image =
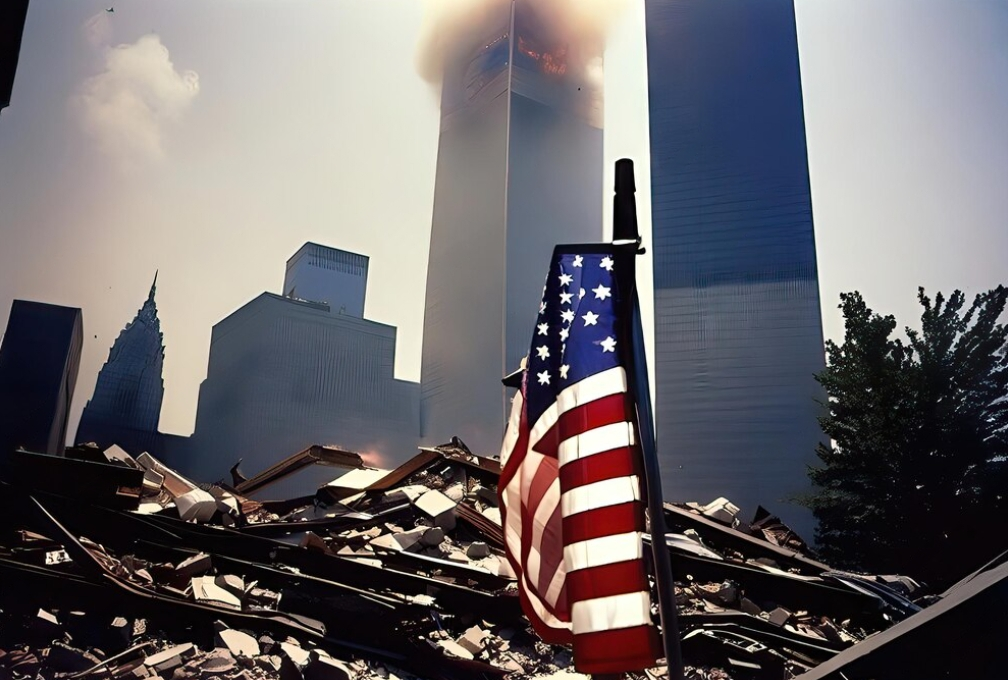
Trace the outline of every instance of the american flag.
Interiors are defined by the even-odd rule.
[[[558,247],[553,256],[519,393],[515,397],[501,452],[502,472],[499,490],[507,556],[517,576],[523,610],[540,636],[549,643],[572,645],[576,670],[586,673],[618,673],[651,667],[662,656],[660,639],[652,620],[648,576],[642,553],[642,533],[645,528],[645,493],[635,405],[628,391],[625,342],[629,301],[621,298],[616,268],[623,261],[612,245]]]

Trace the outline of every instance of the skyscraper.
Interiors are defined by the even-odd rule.
[[[367,257],[315,244],[306,244],[288,263],[288,276],[283,290],[290,292],[292,278],[302,282],[318,276],[313,285],[296,284],[293,298],[264,292],[213,326],[207,375],[200,387],[195,429],[186,458],[172,460],[180,471],[201,480],[229,479],[228,470],[241,458],[243,472],[252,475],[313,444],[336,445],[363,453],[376,453],[385,465],[404,460],[415,452],[419,429],[419,384],[394,378],[396,328],[362,318],[364,298],[360,297],[359,313],[348,313],[358,292],[366,289]],[[269,493],[283,497],[311,491],[339,474],[328,469],[314,470],[269,487]],[[303,299],[303,295],[324,295],[334,303]],[[298,266],[319,270],[304,278]]]
[[[516,368],[526,351],[542,289],[542,274],[556,243],[598,241],[602,233],[602,131],[601,44],[571,39],[561,21],[546,21],[536,0],[509,0],[487,4],[485,17],[446,62],[441,97],[441,118],[427,282],[421,373],[423,438],[440,443],[457,434],[478,454],[498,452],[505,423],[505,394],[499,379]]]
[[[0,351],[0,453],[19,447],[35,452],[62,455],[66,444],[67,420],[78,373],[83,342],[82,313],[80,309],[14,299]]]
[[[761,502],[808,529],[811,516],[783,501],[807,489],[806,464],[814,461],[814,447],[822,437],[816,418],[821,390],[812,377],[825,366],[795,16],[792,0],[646,0],[655,300],[656,423],[666,492],[671,499],[708,501],[723,494],[749,513]]]
[[[134,455],[150,449],[150,440],[157,431],[164,392],[162,372],[164,357],[163,339],[155,301],[156,273],[148,297],[132,321],[125,326],[111,347],[108,359],[99,372],[93,396],[85,406],[78,427],[75,441],[79,443],[94,442],[104,449],[115,443]]]

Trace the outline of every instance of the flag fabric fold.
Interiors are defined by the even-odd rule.
[[[558,246],[553,255],[519,392],[515,397],[501,452],[502,471],[499,492],[507,557],[517,577],[522,608],[538,634],[549,643],[573,645],[575,669],[585,673],[619,673],[651,667],[662,655],[660,638],[653,622],[648,574],[642,546],[646,499],[635,403],[628,392],[628,316],[632,307],[621,289],[617,266],[625,261],[612,245]]]

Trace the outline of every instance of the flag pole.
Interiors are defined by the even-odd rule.
[[[674,582],[668,548],[665,539],[666,531],[660,473],[658,462],[643,333],[641,329],[639,303],[636,286],[635,259],[641,242],[637,220],[633,160],[620,158],[615,164],[615,192],[613,206],[613,243],[633,249],[625,259],[626,264],[619,268],[625,272],[625,280],[628,284],[630,313],[628,319],[633,358],[628,376],[629,388],[636,402],[647,493],[651,541],[664,649],[668,666],[669,680],[682,680],[684,676],[676,611]]]

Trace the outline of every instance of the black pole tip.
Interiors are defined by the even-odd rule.
[[[615,190],[617,193],[630,192],[632,193],[636,191],[633,160],[625,158],[616,161],[615,168]]]

